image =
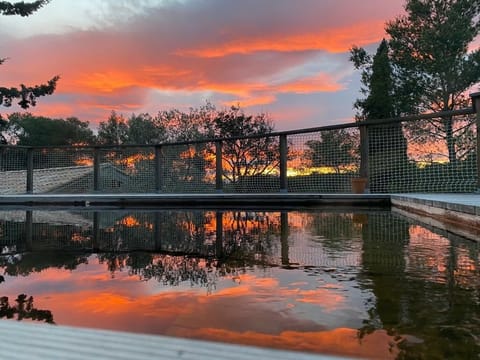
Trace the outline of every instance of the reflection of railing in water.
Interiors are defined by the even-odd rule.
[[[331,255],[336,251],[342,251],[341,247],[332,247],[331,253],[320,247],[305,248],[305,240],[295,239],[294,232],[304,225],[316,232],[321,231],[326,237],[326,241],[337,242],[334,232],[348,227],[353,221],[351,215],[340,216],[339,220],[334,220],[340,215],[322,214],[292,214],[290,227],[288,212],[218,211],[196,211],[182,212],[178,211],[122,212],[48,212],[26,210],[22,214],[16,211],[17,220],[4,216],[10,220],[0,220],[0,245],[3,253],[51,250],[126,253],[130,251],[142,251],[223,259],[237,259],[244,263],[283,266],[301,266],[305,264],[325,267],[355,265],[359,264],[360,253],[343,252],[341,257]],[[296,224],[300,215],[304,219],[300,225]],[[343,238],[353,233],[341,231]]]
[[[233,211],[161,211],[61,212],[49,212],[25,210],[7,216],[3,213],[0,222],[0,250],[2,254],[35,251],[76,251],[90,253],[125,253],[136,251],[174,255],[198,256],[203,258],[236,259],[244,263],[283,266],[299,266],[342,267],[368,265],[401,270],[405,268],[405,253],[412,235],[408,233],[409,224],[405,219],[397,216],[385,223],[391,215],[380,213],[363,214],[319,213]]]
[[[55,212],[26,210],[23,212],[15,211],[16,218],[8,217],[0,221],[0,245],[4,254],[11,248],[16,252],[44,250],[84,250],[90,252],[115,252],[120,253],[134,251],[161,252],[173,254],[199,255],[205,257],[223,257],[232,252],[246,252],[269,250],[264,248],[264,240],[279,234],[280,215],[276,213],[262,213],[262,220],[255,219],[247,212],[182,211],[110,212]],[[59,216],[44,216],[53,213]]]

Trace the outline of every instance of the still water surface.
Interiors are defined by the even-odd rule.
[[[480,353],[480,244],[457,238],[450,238],[434,229],[428,229],[390,212],[374,212],[365,214],[312,211],[269,212],[247,211],[124,211],[92,212],[18,210],[0,212],[0,318],[30,321],[44,321],[58,324],[166,335],[369,358],[477,359]]]

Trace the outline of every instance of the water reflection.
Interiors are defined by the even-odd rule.
[[[7,296],[0,297],[0,318],[15,319],[19,321],[21,320],[28,319],[36,321],[43,321],[52,324],[54,324],[53,316],[50,310],[46,310],[38,309],[34,307],[34,300],[32,296],[28,296],[25,294],[21,294],[17,296],[14,305],[11,305]]]
[[[369,213],[218,211],[113,211],[105,212],[37,211],[0,212],[0,265],[5,282],[0,284],[0,317],[41,320],[63,324],[162,334],[372,358],[473,358],[480,352],[480,248],[478,244],[458,238],[449,238],[434,229],[412,223],[398,215],[382,212]]]

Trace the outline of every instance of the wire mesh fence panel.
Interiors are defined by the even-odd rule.
[[[25,221],[20,221],[15,217],[19,215],[19,212],[15,212],[11,217],[9,211],[0,213],[1,218],[0,223],[0,254],[4,254],[13,253],[16,251],[25,251],[27,246],[25,236]]]
[[[30,147],[0,146],[0,194],[51,193],[77,194],[94,192],[113,193],[211,193],[221,190],[227,193],[266,193],[286,190],[290,192],[351,193],[356,178],[368,177],[369,190],[374,193],[430,192],[472,192],[476,190],[478,177],[476,116],[474,108],[412,117],[365,122],[361,129],[355,124],[346,124],[286,133],[273,133],[268,136],[237,139],[213,139],[203,142],[160,144],[155,146],[75,147]]]
[[[207,193],[215,191],[215,143],[203,143],[187,145],[165,145],[161,148],[160,171],[160,191],[166,193]]]
[[[27,150],[24,148],[2,147],[0,151],[0,194],[5,195],[22,194],[26,193],[27,161]]]
[[[358,128],[348,128],[346,129],[326,130],[316,132],[292,135],[288,136],[288,190],[292,192],[318,192],[343,193],[351,191],[350,180],[358,175],[360,160],[360,134]]]
[[[224,191],[240,193],[276,192],[280,191],[280,157],[279,140],[278,136],[273,137],[268,137],[223,141],[222,146],[222,159]]]
[[[33,193],[54,193],[75,194],[88,193],[93,191],[93,150],[90,148],[71,147],[69,148],[46,148],[33,150]]]
[[[153,148],[129,148],[99,149],[99,191],[107,193],[142,193],[155,191],[155,153]]]
[[[369,126],[368,130],[369,148],[369,157],[370,191],[377,193],[416,192],[473,192],[476,187],[476,132],[475,117],[471,115],[423,120],[387,125]]]
[[[368,152],[369,174],[369,188],[371,192],[376,193],[403,192],[407,187],[410,182],[412,164],[409,161],[407,153],[407,141],[404,130],[400,123],[373,126],[368,126]]]

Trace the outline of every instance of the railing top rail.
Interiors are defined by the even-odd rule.
[[[79,150],[86,149],[110,149],[114,150],[128,148],[151,148],[161,146],[175,146],[201,144],[208,143],[225,141],[254,139],[303,134],[324,131],[328,131],[352,128],[363,126],[380,125],[431,119],[467,115],[475,114],[477,112],[473,106],[468,108],[431,113],[405,116],[385,119],[373,119],[366,121],[358,121],[347,123],[308,128],[284,131],[280,131],[257,135],[243,136],[224,138],[210,138],[186,141],[174,142],[167,142],[155,144],[133,144],[111,145],[55,145],[33,146],[0,145],[0,149],[6,148],[27,149],[69,149],[74,148]]]

